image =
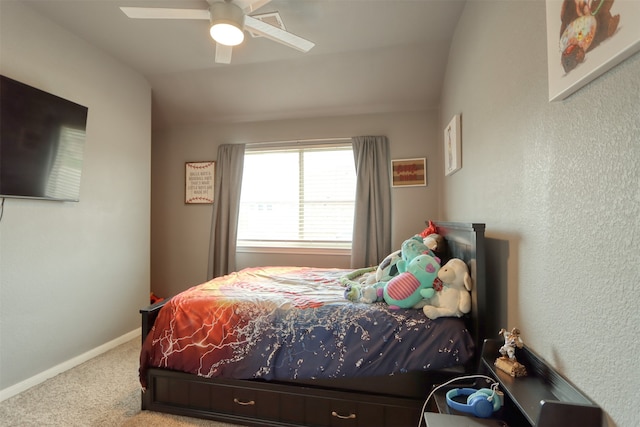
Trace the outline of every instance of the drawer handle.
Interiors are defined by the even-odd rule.
[[[234,403],[244,406],[248,406],[255,405],[255,401],[254,400],[246,401],[240,401],[239,399],[235,398],[233,399]]]
[[[331,415],[340,419],[355,419],[357,415],[352,413],[347,416],[341,415],[334,411],[332,411]]]

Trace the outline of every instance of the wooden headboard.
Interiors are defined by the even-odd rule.
[[[485,224],[475,223],[440,222],[434,221],[439,234],[447,240],[450,254],[453,258],[460,258],[466,262],[473,280],[472,297],[472,309],[466,319],[476,345],[476,356],[480,353],[484,339],[495,336],[498,331],[490,329],[495,327],[495,313],[488,313],[487,294],[486,271]]]

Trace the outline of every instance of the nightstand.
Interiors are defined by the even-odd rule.
[[[463,426],[476,427],[485,426],[502,427],[506,426],[515,427],[601,427],[603,414],[602,409],[567,380],[553,369],[550,365],[526,346],[518,351],[517,358],[527,369],[529,375],[521,377],[512,377],[508,374],[495,368],[494,363],[499,354],[498,350],[503,343],[498,340],[485,340],[482,351],[479,369],[479,374],[494,378],[499,384],[499,388],[504,394],[504,405],[488,419],[482,419],[450,409],[446,402],[446,391],[452,388],[470,386],[454,384],[434,392],[434,402],[430,407],[437,412],[423,414],[428,427],[459,427]],[[487,387],[482,379],[474,388]]]
[[[473,382],[458,382],[440,389],[435,392],[432,398],[430,409],[435,412],[423,414],[428,427],[452,427],[465,426],[474,427],[478,426],[505,427],[526,427],[528,424],[517,407],[508,396],[502,396],[503,404],[501,408],[493,413],[491,417],[486,419],[474,417],[473,415],[453,409],[446,403],[446,393],[453,388],[488,388],[492,385],[488,380],[482,379],[477,379]],[[465,397],[459,397],[454,399],[461,403],[466,403]]]

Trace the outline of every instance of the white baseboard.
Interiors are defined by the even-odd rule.
[[[12,397],[57,375],[75,367],[118,346],[127,342],[141,335],[141,330],[138,328],[113,340],[60,364],[7,388],[0,390],[0,402]]]

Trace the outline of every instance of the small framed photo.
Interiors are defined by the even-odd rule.
[[[185,163],[185,204],[212,204],[214,200],[215,161],[208,161],[206,162],[189,162]]]
[[[444,164],[445,176],[449,176],[459,170],[462,166],[460,114],[454,116],[447,126],[444,131]]]
[[[392,160],[392,187],[398,187],[423,186],[427,186],[427,177],[426,158],[413,158],[411,159],[404,159]]]

